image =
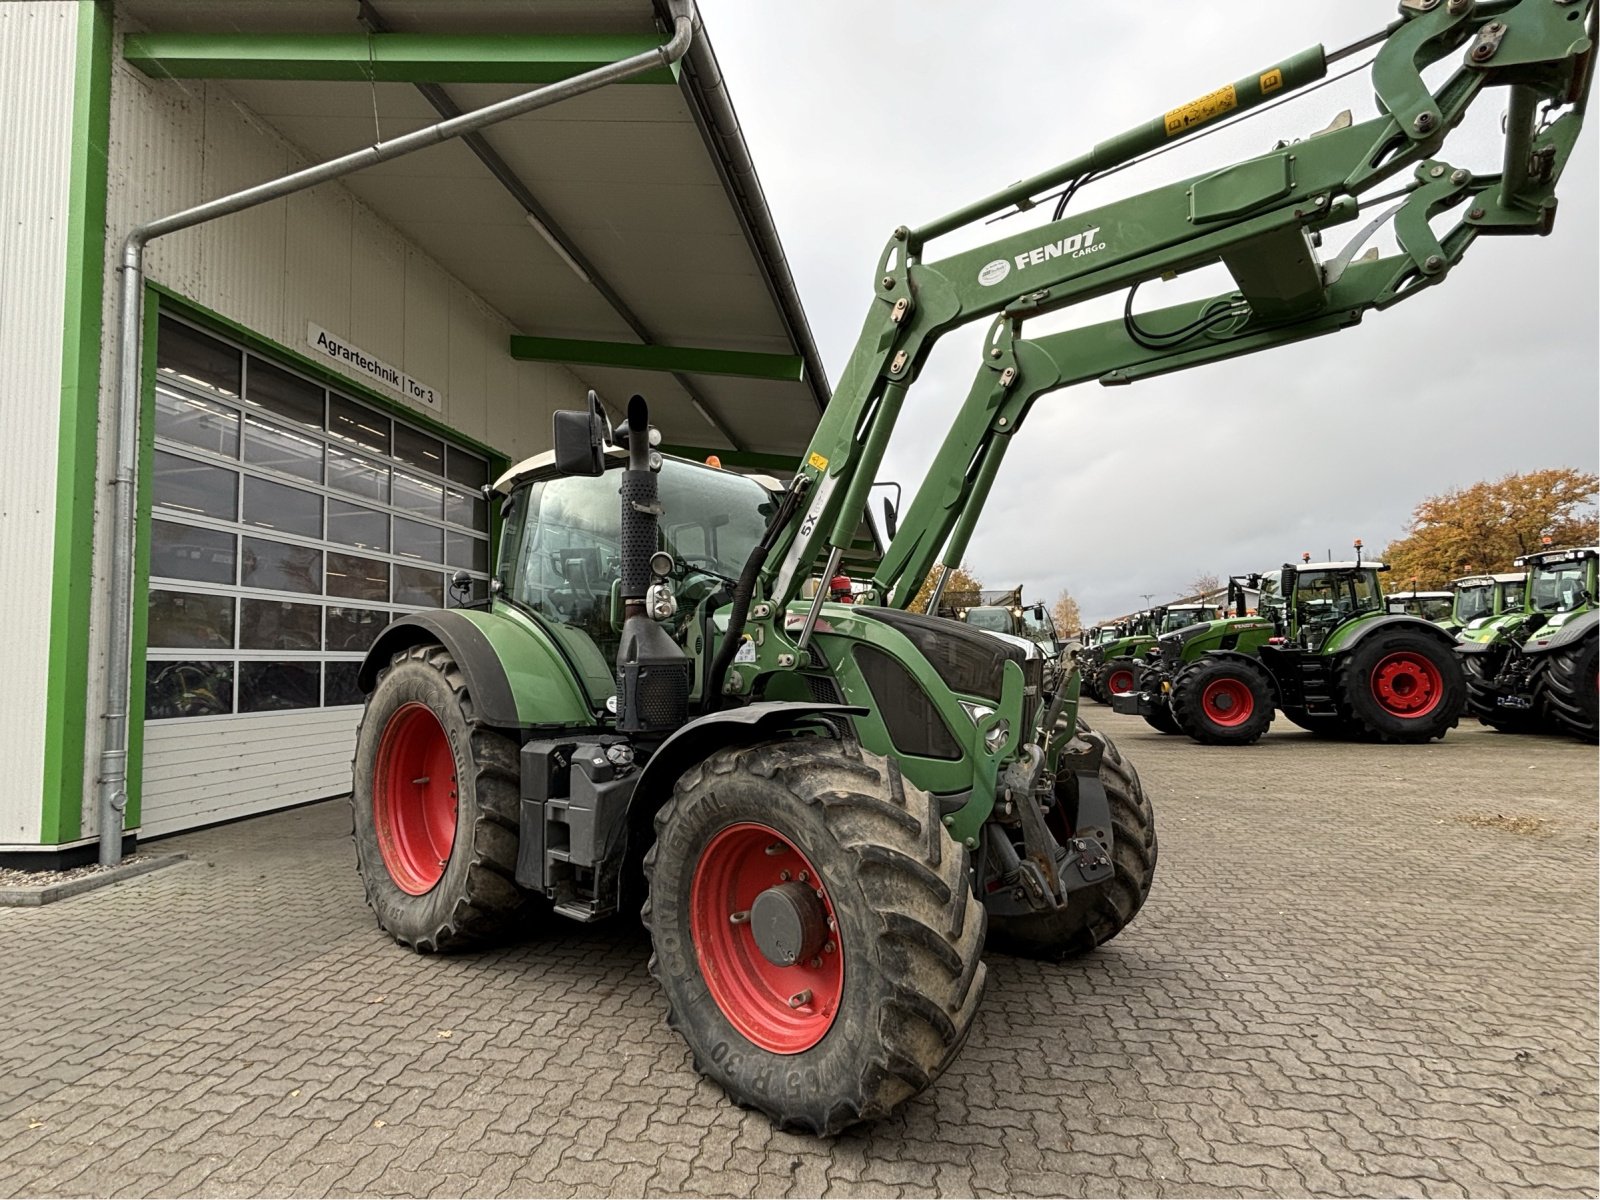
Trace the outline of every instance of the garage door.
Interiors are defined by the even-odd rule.
[[[142,831],[149,837],[346,792],[361,697],[354,678],[363,653],[386,623],[405,611],[447,605],[450,577],[467,570],[474,597],[485,594],[489,567],[488,512],[482,490],[490,469],[484,457],[165,314],[160,321],[155,412],[142,809]]]

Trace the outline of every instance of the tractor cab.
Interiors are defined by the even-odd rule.
[[[1271,608],[1282,637],[1307,650],[1315,651],[1324,646],[1338,629],[1350,621],[1371,614],[1386,612],[1379,573],[1388,570],[1386,563],[1356,561],[1286,564],[1279,574],[1276,588],[1263,592],[1263,605]]]
[[[1195,603],[1169,605],[1165,608],[1157,633],[1162,635],[1215,619],[1218,615],[1218,608],[1214,605]]]
[[[1458,630],[1474,627],[1476,623],[1509,613],[1522,611],[1525,605],[1527,571],[1516,571],[1463,577],[1452,581],[1453,599],[1451,622]]]
[[[1390,593],[1385,600],[1386,611],[1392,614],[1414,616],[1437,623],[1448,622],[1452,615],[1455,594],[1450,591],[1412,591]]]
[[[1544,551],[1518,558],[1515,564],[1528,569],[1524,610],[1529,614],[1529,629],[1560,627],[1594,606],[1597,587],[1597,563],[1600,559],[1600,548],[1587,547]]]

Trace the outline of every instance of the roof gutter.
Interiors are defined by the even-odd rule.
[[[763,268],[763,278],[803,360],[808,381],[821,413],[830,401],[831,389],[772,215],[728,93],[726,82],[697,11],[694,16],[694,37],[681,66],[683,88],[700,131],[738,213],[749,244]],[[670,12],[671,0],[655,0],[657,11]]]
[[[103,698],[104,736],[99,758],[97,797],[99,863],[111,866],[120,860],[127,791],[128,719],[131,680],[136,520],[136,475],[138,460],[145,247],[154,239],[230,215],[657,68],[677,62],[689,47],[697,20],[693,0],[666,0],[674,34],[664,45],[404,135],[136,226],[125,238],[121,255],[113,455],[110,590],[107,624],[108,660]]]

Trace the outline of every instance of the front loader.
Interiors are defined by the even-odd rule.
[[[1456,650],[1465,669],[1468,711],[1482,723],[1506,732],[1557,732],[1593,742],[1597,734],[1596,705],[1597,651],[1600,646],[1600,610],[1596,606],[1599,548],[1549,549],[1515,560],[1527,573],[1522,607],[1472,619],[1458,636]]]
[[[1038,648],[907,610],[935,564],[937,594],[964,552],[1009,442],[1036,396],[1075,381],[1125,382],[1336,331],[1445,279],[1478,234],[1549,233],[1556,184],[1580,127],[1592,61],[1595,0],[1559,5],[1547,0],[1408,0],[1388,28],[1340,52],[1314,47],[1161,116],[1068,162],[919,228],[897,228],[871,276],[872,304],[860,339],[793,479],[766,483],[661,455],[644,399],[634,397],[618,429],[599,405],[555,416],[554,450],[502,478],[504,528],[490,597],[481,607],[411,614],[383,631],[360,671],[368,699],[358,738],[352,798],[360,876],[382,927],[418,951],[454,950],[514,935],[541,909],[582,922],[642,909],[667,1012],[700,1071],[783,1126],[827,1134],[885,1114],[935,1081],[963,1045],[985,989],[984,945],[1054,959],[1087,952],[1123,931],[1145,901],[1157,861],[1153,814],[1132,768],[1109,741],[1078,722],[1076,672],[1047,689]],[[1329,64],[1373,46],[1378,115],[1218,170],[1070,216],[1061,192],[1051,221],[931,262],[925,251],[940,236],[1071,188],[1327,76]],[[850,605],[800,597],[809,578],[832,579],[860,524],[892,430],[939,336],[984,317],[996,320],[976,383],[871,579]],[[1478,177],[1437,160],[1444,138],[1485,88],[1510,89],[1505,170]],[[1397,182],[1399,255],[1320,262],[1315,240],[1356,216],[1365,192]],[[1205,303],[1134,317],[1131,292],[1141,284],[1221,261],[1239,289]],[[1028,342],[1019,336],[1025,319],[1119,291],[1128,295],[1125,319]],[[1462,63],[1432,92],[1421,71],[1458,55]],[[1468,215],[1440,237],[1428,222],[1455,207]]]
[[[1203,745],[1246,745],[1260,739],[1279,710],[1298,726],[1321,735],[1390,742],[1424,742],[1443,737],[1459,720],[1465,700],[1465,684],[1450,636],[1431,620],[1387,610],[1380,579],[1386,564],[1362,560],[1359,540],[1354,561],[1286,564],[1278,574],[1233,579],[1229,586],[1237,608],[1233,616],[1167,634],[1142,678],[1140,691],[1113,701],[1117,710],[1143,713],[1158,729],[1162,718]],[[1243,612],[1243,590],[1254,585],[1261,590],[1258,615]]]

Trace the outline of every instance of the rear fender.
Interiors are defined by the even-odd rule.
[[[1355,621],[1336,630],[1321,649],[1323,654],[1340,654],[1348,652],[1376,631],[1392,632],[1409,631],[1428,637],[1447,649],[1455,647],[1455,639],[1433,622],[1405,614],[1387,614]]]
[[[364,692],[371,693],[379,674],[396,653],[418,644],[441,643],[460,667],[472,705],[473,722],[506,729],[548,727],[572,728],[596,725],[596,719],[564,658],[534,626],[497,611],[465,610],[432,610],[407,615],[390,624],[379,636],[361,665],[357,681]]]

